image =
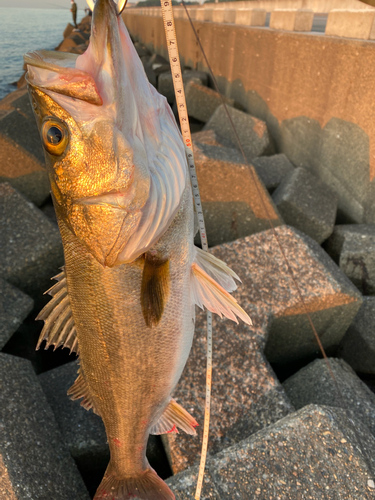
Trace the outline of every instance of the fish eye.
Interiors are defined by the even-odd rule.
[[[47,119],[43,124],[42,129],[42,133],[43,145],[47,152],[53,155],[58,156],[62,155],[66,148],[68,144],[69,140],[69,134],[67,129],[65,125],[59,121],[55,120]]]

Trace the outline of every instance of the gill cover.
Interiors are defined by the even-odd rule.
[[[182,139],[167,101],[149,84],[142,65],[118,12],[125,4],[124,0],[116,4],[111,0],[96,0],[93,10],[91,37],[88,49],[82,56],[50,51],[37,51],[24,55],[28,70],[27,79],[34,109],[45,151],[56,209],[58,214],[102,265],[112,266],[132,261],[149,249],[166,230],[177,212],[186,183],[187,165]]]

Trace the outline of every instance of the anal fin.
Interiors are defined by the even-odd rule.
[[[75,352],[79,354],[78,341],[70,304],[65,273],[64,268],[62,272],[53,278],[57,281],[46,293],[53,297],[40,312],[36,319],[44,321],[44,325],[37,344],[36,349],[38,350],[42,342],[46,340],[45,350],[52,345],[56,348],[61,346],[70,348],[70,353]]]
[[[78,376],[74,383],[67,393],[71,400],[77,400],[83,398],[80,404],[83,407],[87,410],[93,409],[94,413],[99,414],[94,405],[89,389],[83,376],[80,368],[78,372]]]
[[[177,429],[181,429],[186,433],[192,435],[196,435],[195,427],[199,425],[194,418],[180,405],[172,398],[156,424],[151,428],[150,433],[156,435],[170,433],[178,433]]]

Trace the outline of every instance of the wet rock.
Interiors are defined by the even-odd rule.
[[[375,440],[366,427],[355,418],[352,424],[340,409],[310,405],[216,455],[208,460],[206,468],[205,490],[201,500],[215,499],[231,500],[235,498],[247,499],[254,498],[265,500],[277,498],[291,500],[327,498],[347,499],[354,498],[369,500],[373,497],[373,481],[369,467],[374,470]],[[171,478],[168,483],[178,498],[183,500],[194,497],[196,484],[197,468],[192,468]]]
[[[0,487],[1,498],[13,500],[17,498],[39,500],[50,498],[62,500],[89,500],[89,496],[72,458],[64,445],[53,414],[49,406],[29,361],[4,354],[0,354],[0,378],[1,382],[0,403],[0,424],[2,431],[2,438],[0,442],[0,472],[2,480]]]
[[[267,189],[271,191],[278,187],[286,175],[290,173],[294,170],[294,166],[284,154],[279,154],[271,156],[265,156],[254,159],[252,163],[255,168],[258,175]]]
[[[85,477],[89,476],[89,482],[96,482],[97,487],[109,461],[109,450],[104,425],[101,418],[91,411],[87,411],[80,405],[80,401],[71,401],[67,394],[68,389],[72,386],[77,377],[78,361],[74,361],[39,375],[38,378],[41,385],[54,414],[65,444],[76,462],[81,472]],[[166,473],[163,469],[166,465],[167,460],[159,436],[150,436],[147,448],[147,457],[152,467],[165,477]]]
[[[352,369],[345,361],[333,358],[328,358],[329,368],[325,359],[318,359],[304,367],[295,374],[282,383],[287,394],[295,408],[299,409],[310,404],[327,405],[334,407],[346,409],[349,417],[361,420],[375,436],[375,394],[363,383]],[[335,379],[333,381],[332,373]]]
[[[41,205],[49,195],[50,190],[47,172],[44,168],[45,161],[39,134],[32,111],[27,91],[26,89],[22,89],[0,101],[0,182],[7,181],[35,204]]]
[[[237,239],[270,228],[269,217],[276,226],[282,224],[282,220],[274,206],[269,195],[256,174],[254,167],[243,165],[243,159],[239,152],[232,148],[221,147],[195,142],[193,147],[199,185],[209,245],[212,246]]]
[[[30,297],[0,278],[0,349],[2,349],[11,336],[17,329],[22,322],[31,311],[34,303]]]
[[[232,120],[245,153],[248,160],[251,161],[256,157],[269,152],[270,144],[266,123],[244,112],[229,106],[226,106]],[[227,116],[224,106],[220,105],[205,125],[204,130],[211,129],[215,131],[221,136],[227,138],[232,141],[233,147],[237,147],[237,140]]]
[[[318,242],[321,243],[329,237],[332,233],[336,217],[337,205],[337,197],[333,191],[318,178],[303,168],[298,168],[291,171],[283,180],[272,196],[274,202],[285,222],[303,232]]]
[[[190,80],[187,84],[185,89],[186,103],[189,116],[206,123],[211,118],[217,108],[222,104],[224,98],[225,104],[232,106],[235,100],[220,96],[220,94],[212,89],[200,84],[193,80]],[[215,128],[213,127],[206,127],[207,128]]]
[[[375,321],[375,297],[363,297],[363,303],[358,313],[346,333],[340,345],[339,355],[356,371],[364,373],[375,374],[375,331],[374,327]]]
[[[254,314],[252,318],[255,326],[251,328],[242,324],[237,325],[228,320],[214,319],[213,327],[214,335],[213,358],[213,384],[209,442],[209,453],[212,455],[278,420],[293,410],[276,377],[262,353],[269,319],[263,316],[258,317]],[[181,378],[173,395],[186,410],[194,416],[199,424],[197,428],[198,438],[181,433],[163,436],[163,441],[168,441],[169,457],[172,469],[175,473],[199,462],[204,419],[205,373],[206,361],[206,315],[200,310],[197,315],[195,335],[192,350]],[[221,247],[217,247],[215,255],[220,254]],[[246,275],[241,275],[241,279],[246,279]],[[240,288],[245,289],[246,282]]]
[[[50,278],[57,274],[58,269],[63,263],[63,254],[60,236],[57,227],[47,219],[41,211],[28,201],[7,183],[1,183],[0,188],[0,198],[2,202],[0,206],[0,276],[32,297],[37,298],[50,287]]]
[[[360,290],[366,295],[370,295],[375,294],[375,224],[349,224],[335,226],[334,230],[326,245],[327,251],[338,264],[340,268],[357,287]]]
[[[167,98],[168,102],[172,104],[175,100],[175,95],[172,76],[170,71],[160,74],[158,81],[158,91]],[[182,73],[183,81],[185,87],[190,81],[194,81],[196,83],[200,85],[207,85],[207,73],[200,71],[186,71]]]

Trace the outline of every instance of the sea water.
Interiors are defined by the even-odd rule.
[[[23,73],[23,54],[28,51],[40,49],[52,50],[57,47],[63,38],[63,32],[67,24],[72,21],[72,16],[70,12],[70,2],[69,7],[60,9],[56,8],[52,9],[12,8],[0,8],[0,99],[17,88],[11,84],[18,80]],[[84,16],[83,9],[82,12],[78,11],[78,21]]]

